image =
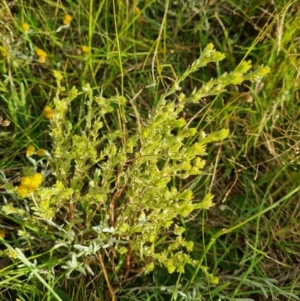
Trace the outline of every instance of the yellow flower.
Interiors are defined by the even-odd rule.
[[[37,155],[42,157],[43,156],[45,155],[45,150],[43,149],[38,149],[37,151]]]
[[[72,20],[72,16],[68,14],[67,13],[64,17],[63,22],[64,25],[69,25],[70,24]]]
[[[0,230],[0,236],[1,238],[5,238],[5,231],[4,230]]]
[[[45,57],[46,58],[47,57],[47,53],[41,49],[39,47],[36,51],[37,56],[41,57]]]
[[[89,51],[89,47],[85,45],[84,44],[81,48],[81,49],[83,53],[88,53]]]
[[[31,176],[23,177],[21,179],[21,184],[17,189],[18,193],[22,198],[26,197],[29,193],[33,192],[42,185],[43,177],[40,173],[36,173]]]
[[[21,180],[21,186],[26,187],[30,186],[32,181],[31,177],[22,177]]]
[[[26,154],[29,156],[33,156],[31,155],[35,154],[35,147],[31,145],[27,147]]]
[[[40,63],[44,63],[46,62],[47,54],[46,52],[39,48],[36,50],[36,53],[38,57],[38,62]]]
[[[25,22],[21,25],[21,26],[24,32],[27,32],[30,28],[29,24]]]
[[[17,191],[18,189],[18,193],[22,198],[26,197],[29,192],[27,187],[23,185],[19,185]]]
[[[29,186],[28,187],[34,191],[35,190],[39,187],[41,186],[43,179],[42,175],[39,173],[35,173],[31,178],[31,182]]]
[[[35,173],[32,177],[32,181],[36,182],[37,184],[38,182],[38,186],[40,186],[43,180],[43,178],[42,174],[38,173]]]
[[[38,58],[38,62],[42,64],[46,62],[46,57],[42,56],[41,56],[39,57]]]
[[[53,111],[50,106],[46,105],[44,108],[44,112],[45,118],[50,119],[53,117]]]

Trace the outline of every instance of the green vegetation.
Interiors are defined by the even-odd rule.
[[[267,0],[240,1],[177,1],[173,0],[117,1],[70,0],[63,2],[26,0],[4,1],[0,5],[0,124],[0,184],[1,188],[0,229],[0,300],[83,300],[300,300],[299,260],[299,145],[299,32],[300,17],[298,1],[274,0],[271,5]]]

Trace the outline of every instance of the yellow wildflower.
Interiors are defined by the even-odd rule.
[[[22,198],[26,197],[29,193],[33,192],[42,185],[43,177],[40,173],[36,173],[31,176],[23,177],[21,179],[21,184],[17,189],[18,193]]]
[[[47,53],[41,49],[39,47],[36,51],[37,56],[42,57],[47,57]]]
[[[43,149],[38,149],[37,151],[37,155],[42,157],[43,156],[45,155],[45,150]]]
[[[23,28],[21,29],[25,32],[27,32],[30,28],[29,24],[25,22],[24,22],[21,27]]]
[[[53,117],[53,111],[50,106],[46,105],[44,108],[44,112],[45,118],[50,119]]]
[[[41,56],[39,57],[38,58],[38,62],[42,64],[46,62],[46,57],[42,56]]]
[[[89,47],[85,45],[84,44],[81,48],[81,49],[83,53],[88,53],[89,51]]]
[[[31,145],[27,147],[26,154],[29,156],[33,156],[31,155],[35,154],[35,147],[32,145]]]
[[[43,176],[39,173],[35,173],[32,177],[31,185],[29,186],[39,188],[37,187],[41,186],[43,180]]]
[[[36,52],[36,53],[38,57],[38,62],[40,63],[44,63],[46,62],[47,54],[46,52],[41,49],[37,49]]]
[[[18,189],[18,193],[22,198],[26,197],[29,192],[27,187],[23,185],[19,185],[17,191]]]
[[[68,14],[67,13],[64,17],[63,22],[64,25],[69,25],[70,24],[72,20],[72,16]]]
[[[31,177],[22,177],[21,180],[21,186],[26,187],[30,186],[32,179],[31,181]]]

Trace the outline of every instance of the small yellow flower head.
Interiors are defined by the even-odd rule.
[[[31,178],[31,182],[29,186],[29,188],[32,188],[34,190],[41,186],[43,179],[42,175],[39,173],[35,173]]]
[[[72,20],[72,16],[68,14],[67,13],[64,17],[63,22],[64,25],[69,25],[70,24]]]
[[[25,22],[24,22],[21,27],[23,28],[21,29],[25,32],[27,32],[30,28],[29,24]]]
[[[42,64],[46,62],[46,57],[42,56],[41,56],[39,57],[38,58],[38,62]]]
[[[47,57],[47,53],[41,49],[39,47],[36,51],[37,56],[41,57],[45,57],[46,58]]]
[[[41,64],[46,62],[47,54],[46,52],[41,49],[37,49],[36,52],[36,53],[38,57],[38,62],[41,63]]]
[[[33,192],[42,185],[43,177],[40,173],[36,173],[31,176],[22,177],[21,180],[21,184],[17,189],[18,193],[22,198],[26,197],[29,193]]]
[[[35,154],[35,147],[31,145],[27,147],[26,151],[26,155],[31,156],[34,154]]]
[[[41,157],[45,155],[45,150],[43,149],[38,149],[37,151],[37,155]]]
[[[81,48],[81,51],[84,53],[89,53],[89,47],[85,45],[84,44]]]
[[[26,197],[29,192],[28,188],[26,186],[22,185],[19,185],[17,191],[18,189],[18,194],[21,195],[19,196],[23,198]]]
[[[45,118],[50,119],[53,117],[53,111],[50,106],[47,105],[45,106],[43,111],[44,111]]]
[[[21,180],[21,186],[26,187],[30,186],[31,185],[31,181],[32,181],[31,177],[22,177]]]

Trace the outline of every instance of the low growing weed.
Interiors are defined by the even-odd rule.
[[[204,195],[202,200],[194,201],[192,188],[179,188],[178,181],[185,181],[201,174],[205,163],[206,145],[225,139],[229,133],[227,129],[208,134],[184,119],[181,114],[187,104],[199,102],[204,97],[215,96],[226,91],[227,86],[240,84],[244,81],[258,81],[270,71],[263,66],[250,73],[251,61],[244,61],[233,71],[212,79],[188,95],[179,92],[185,79],[200,68],[224,60],[224,55],[214,49],[211,43],[203,51],[199,59],[192,64],[159,99],[149,114],[148,119],[142,118],[125,97],[118,95],[108,98],[95,94],[88,83],[79,90],[74,87],[68,90],[63,86],[63,74],[57,70],[53,73],[57,83],[56,95],[53,101],[53,107],[48,107],[44,110],[50,121],[49,134],[52,140],[52,150],[48,153],[38,149],[41,159],[36,158],[34,147],[27,148],[27,156],[33,168],[26,168],[18,186],[7,183],[6,188],[10,195],[1,210],[8,218],[22,226],[17,235],[18,246],[6,243],[6,254],[13,258],[13,264],[8,268],[7,277],[11,277],[15,266],[22,264],[27,268],[28,277],[36,279],[45,285],[43,278],[45,261],[53,287],[57,277],[71,278],[83,275],[98,277],[100,272],[107,288],[107,294],[111,300],[116,300],[116,287],[133,276],[151,273],[156,266],[165,267],[169,273],[184,273],[186,265],[197,266],[198,260],[190,255],[193,249],[193,242],[185,239],[185,229],[178,221],[189,217],[192,212],[208,209],[214,205],[212,194]],[[75,99],[84,101],[84,116],[75,127],[67,116]],[[212,283],[218,283],[218,278],[210,274],[207,269],[198,266]],[[118,117],[118,127],[110,123],[112,113]],[[50,293],[59,301],[59,297],[51,288]],[[130,111],[131,120],[127,120]]]

